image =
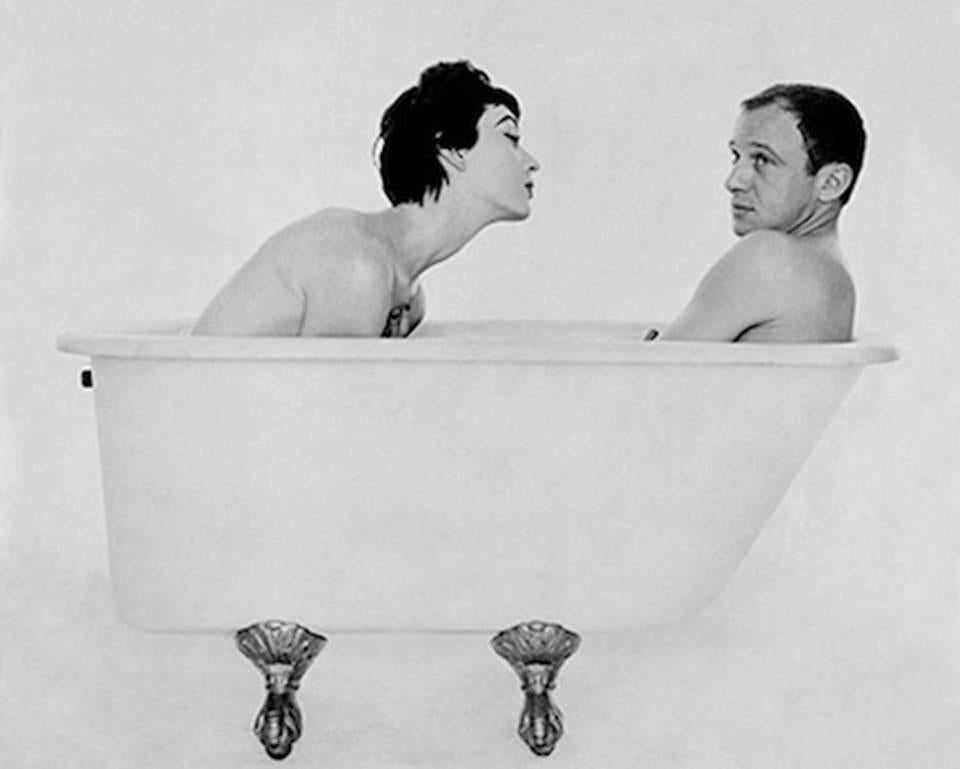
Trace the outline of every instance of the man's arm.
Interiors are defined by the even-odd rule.
[[[661,330],[658,338],[668,340],[711,341],[733,341],[750,328],[776,321],[782,310],[783,292],[790,282],[785,236],[780,233],[761,231],[745,237],[719,259],[702,279],[688,305],[676,319]]]

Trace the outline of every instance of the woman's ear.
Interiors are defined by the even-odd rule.
[[[449,148],[442,147],[437,151],[441,162],[448,164],[459,171],[463,171],[465,167],[465,150],[457,148]]]
[[[832,202],[839,199],[849,188],[853,180],[853,170],[847,163],[834,162],[828,163],[821,167],[817,173],[819,197],[822,202]]]

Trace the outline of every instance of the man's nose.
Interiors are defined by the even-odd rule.
[[[734,163],[724,183],[725,188],[730,192],[741,191],[748,188],[751,170],[746,164]]]

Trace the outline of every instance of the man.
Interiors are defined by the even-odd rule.
[[[776,342],[843,342],[851,339],[855,306],[853,281],[844,266],[838,240],[838,219],[850,198],[862,166],[866,137],[859,113],[851,102],[832,89],[804,84],[777,84],[744,101],[730,144],[733,167],[724,185],[731,195],[732,228],[740,240],[709,270],[681,315],[659,332],[659,338],[678,340]]]

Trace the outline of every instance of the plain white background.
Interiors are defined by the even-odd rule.
[[[214,1],[132,2],[10,1],[0,11],[2,246],[0,265],[0,743],[8,766],[234,766],[266,763],[247,728],[261,698],[259,677],[225,637],[148,636],[120,625],[110,603],[92,401],[75,383],[82,362],[54,351],[57,333],[113,321],[194,316],[233,270],[277,227],[325,205],[383,206],[371,153],[381,110],[436,59],[468,58],[521,98],[524,142],[542,164],[529,222],[495,225],[426,278],[429,317],[660,320],[678,313],[704,270],[732,241],[722,183],[729,161],[726,145],[740,100],[774,81],[803,80],[837,86],[862,108],[870,138],[864,174],[840,228],[860,297],[859,330],[881,333],[899,344],[901,362],[868,369],[727,591],[703,617],[665,632],[595,639],[568,665],[559,690],[570,731],[550,761],[556,766],[799,767],[944,767],[960,761],[960,628],[958,621],[960,368],[955,332],[960,281],[954,266],[960,177],[958,69],[960,62],[960,3],[940,2],[558,2]],[[478,639],[370,638],[331,642],[300,690],[308,729],[289,766],[520,766],[534,761],[511,734],[520,695],[512,675]]]

